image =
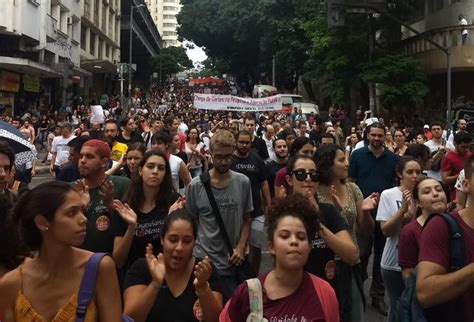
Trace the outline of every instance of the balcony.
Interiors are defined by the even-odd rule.
[[[49,15],[46,15],[45,23],[46,25],[46,41],[47,43],[51,43],[56,42],[57,38],[57,31],[56,33],[57,27],[57,20],[48,14]]]
[[[422,34],[442,46],[451,48],[451,66],[453,71],[474,71],[474,25],[460,26],[433,29]],[[412,36],[401,41],[401,51],[408,55],[412,55],[419,59],[423,66],[429,74],[436,74],[446,71],[446,54],[419,36]],[[464,46],[462,43],[462,30],[467,29],[469,33]]]

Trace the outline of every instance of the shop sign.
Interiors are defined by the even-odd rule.
[[[19,90],[20,81],[19,74],[14,73],[5,71],[0,71],[0,90],[3,91],[14,92],[18,92]]]
[[[23,87],[24,91],[32,92],[36,93],[40,92],[40,81],[39,76],[33,75],[29,75],[25,74],[23,77]]]

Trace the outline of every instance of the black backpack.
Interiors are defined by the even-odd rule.
[[[416,291],[416,287],[417,269],[415,269],[410,275],[407,281],[406,286],[401,296],[398,301],[398,317],[400,322],[426,322],[430,320],[429,316],[438,316],[443,313],[453,317],[458,314],[463,312],[464,308],[463,303],[456,299],[447,303],[443,304],[427,309],[422,308],[417,298]],[[466,265],[466,250],[462,230],[458,223],[451,214],[440,214],[448,225],[450,236],[450,265],[449,272],[457,271]]]

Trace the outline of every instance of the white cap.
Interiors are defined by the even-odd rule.
[[[429,129],[430,128],[428,124],[425,124],[423,128],[425,129]]]

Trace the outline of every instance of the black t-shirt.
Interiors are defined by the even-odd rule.
[[[312,129],[309,133],[309,137],[312,142],[316,145],[314,146],[318,146],[320,142],[320,138],[322,133],[322,131],[318,131],[314,129]]]
[[[117,138],[117,141],[128,145],[139,142],[140,143],[144,143],[143,137],[138,133],[136,132],[132,132],[130,136],[130,138],[128,141],[127,139],[123,137],[122,133],[121,132]]]
[[[270,162],[266,164],[267,168],[268,178],[268,182],[270,190],[271,196],[273,199],[275,196],[275,191],[274,184],[277,172],[281,169],[286,166],[287,163],[281,163],[281,164],[273,160],[273,161]]]
[[[193,286],[194,274],[191,274],[185,290],[177,298],[172,294],[167,285],[166,280],[164,280],[152,307],[147,316],[146,322],[159,322],[163,321],[184,322],[199,321],[195,315],[197,305],[198,297]],[[124,284],[124,289],[136,285],[148,285],[153,281],[145,258],[140,258],[131,267],[127,273]],[[209,279],[210,288],[214,291],[222,293],[221,289],[220,280],[215,268],[213,267],[212,273]],[[196,265],[201,259],[196,258]]]
[[[317,231],[311,241],[311,250],[305,266],[305,271],[309,272],[326,280],[334,286],[336,270],[335,255],[333,251],[328,246],[324,240],[320,237]],[[339,212],[333,205],[325,203],[319,203],[320,213],[320,222],[326,226],[331,232],[335,234],[343,230],[347,230],[348,227],[344,219]]]
[[[251,147],[255,149],[260,157],[264,160],[266,160],[270,157],[269,156],[266,144],[264,140],[262,138],[258,137],[254,137],[254,139],[252,142]]]
[[[49,124],[48,120],[41,120],[36,124],[39,124],[39,127],[41,131],[46,131],[48,129],[49,125]]]
[[[89,189],[91,202],[85,214],[88,220],[86,229],[87,229],[86,236],[81,248],[94,252],[103,252],[112,253],[113,251],[114,238],[118,235],[118,229],[123,223],[123,219],[116,213],[111,213],[104,204],[99,188]],[[114,188],[114,192],[113,199],[117,199],[121,200],[128,188],[130,181],[128,178],[113,176],[108,176],[108,179],[112,181]]]
[[[248,157],[244,159],[238,157],[234,155],[232,163],[231,169],[235,171],[245,175],[250,179],[251,185],[253,205],[254,209],[251,213],[251,217],[254,218],[263,215],[260,193],[262,184],[267,178],[267,170],[264,162],[257,153],[251,150]]]
[[[167,215],[167,210],[158,207],[154,207],[149,213],[144,213],[136,209],[134,209],[137,215],[137,222],[133,239],[128,256],[126,267],[128,269],[138,258],[142,258],[145,256],[146,246],[151,243],[155,254],[162,252],[161,233],[165,219]],[[127,225],[123,220],[117,223],[118,227],[118,236],[123,236],[127,229]],[[176,201],[179,196],[177,193],[173,193],[168,204],[171,205]]]

